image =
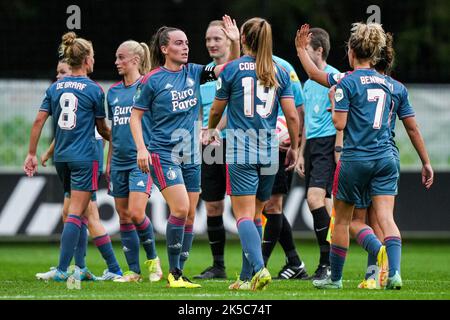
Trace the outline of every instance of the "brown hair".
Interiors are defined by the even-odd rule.
[[[169,42],[169,33],[175,31],[181,30],[177,28],[164,26],[159,28],[157,32],[153,35],[150,45],[150,52],[151,70],[155,69],[165,64],[165,57],[161,49],[161,46],[166,46]]]
[[[388,76],[391,73],[395,58],[395,51],[393,45],[393,34],[389,32],[387,33],[386,34],[386,45],[383,49],[381,53],[380,59],[379,62],[373,67],[378,71],[385,72]]]
[[[62,37],[62,41],[59,48],[59,55],[60,59],[65,59],[68,65],[69,65],[73,68],[81,67],[85,58],[93,51],[93,47],[91,42],[82,38],[78,38],[74,32],[66,32]]]
[[[265,87],[278,87],[279,85],[276,77],[275,68],[272,55],[273,55],[272,46],[272,32],[270,24],[264,19],[258,17],[247,20],[242,27],[242,34],[245,39],[245,45],[256,58],[256,71],[257,77]]]
[[[324,29],[320,28],[312,28],[311,27],[310,32],[312,35],[310,44],[313,49],[316,50],[321,47],[323,49],[322,54],[322,58],[324,61],[327,59],[330,49],[330,40],[329,35]]]
[[[143,75],[149,72],[151,68],[150,57],[150,53],[149,48],[146,43],[143,42],[139,43],[136,41],[132,40],[128,40],[120,44],[126,46],[131,53],[138,56],[140,60],[139,68],[139,72],[142,76]]]
[[[374,65],[380,60],[380,56],[383,49],[386,45],[386,35],[381,25],[377,23],[355,23],[352,25],[351,34],[348,43],[350,48],[353,50],[357,59],[364,59],[370,60],[371,64]]]

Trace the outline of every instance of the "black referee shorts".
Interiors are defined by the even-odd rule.
[[[226,148],[226,143],[225,139],[223,139],[220,146],[216,147],[212,153],[211,153],[214,158],[216,152],[222,153],[223,163],[219,164],[215,163],[211,164],[206,164],[202,154],[201,175],[201,191],[200,198],[204,201],[210,202],[223,200],[225,198],[226,190],[226,166],[225,162]],[[202,150],[203,152],[206,146],[202,146]]]
[[[289,192],[292,182],[293,174],[293,170],[289,171],[285,171],[286,167],[284,164],[286,157],[286,152],[280,151],[279,152],[279,167],[276,175],[274,184],[272,190],[272,195],[281,194],[285,195]]]
[[[332,136],[307,139],[305,147],[305,181],[306,193],[309,187],[315,187],[325,189],[327,198],[331,198],[331,194],[335,169],[336,167],[334,155],[335,140],[337,136]]]

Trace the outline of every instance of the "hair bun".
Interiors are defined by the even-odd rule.
[[[62,43],[66,46],[68,46],[72,45],[77,37],[76,33],[71,31],[66,33],[62,36]]]

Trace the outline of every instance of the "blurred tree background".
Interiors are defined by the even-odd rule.
[[[342,70],[349,69],[344,49],[352,22],[365,21],[371,14],[366,12],[369,5],[378,5],[381,10],[381,22],[386,30],[394,33],[397,56],[397,64],[394,76],[406,83],[449,83],[450,45],[449,37],[450,13],[450,0],[371,1],[351,0],[338,1],[326,0],[193,0],[109,1],[105,0],[83,1],[46,1],[18,0],[12,1],[0,0],[0,38],[2,42],[0,61],[1,78],[53,79],[57,56],[56,51],[63,33],[67,30],[66,21],[69,16],[66,12],[68,5],[77,4],[81,10],[81,30],[76,30],[79,35],[93,41],[96,61],[94,79],[117,79],[114,63],[114,51],[123,40],[131,39],[148,42],[155,31],[162,25],[176,26],[184,30],[188,35],[191,45],[190,62],[207,63],[209,59],[204,44],[204,33],[209,21],[220,18],[225,12],[235,18],[240,26],[246,19],[256,16],[262,16],[271,22],[274,33],[274,53],[293,63],[298,70],[303,82],[306,78],[297,60],[293,41],[297,27],[306,22],[325,29],[330,33],[332,43],[329,63]]]

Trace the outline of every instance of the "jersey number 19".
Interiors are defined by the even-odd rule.
[[[275,95],[275,87],[268,88],[263,86],[258,79],[256,89],[256,97],[264,104],[257,104],[256,109],[257,113],[263,118],[267,118],[271,113],[273,108]],[[246,77],[242,79],[242,85],[244,89],[244,113],[246,117],[254,117],[254,77]]]
[[[72,93],[66,93],[61,94],[60,101],[60,106],[62,110],[58,120],[58,124],[61,129],[66,130],[72,130],[76,125],[76,115],[78,100],[76,96]]]

